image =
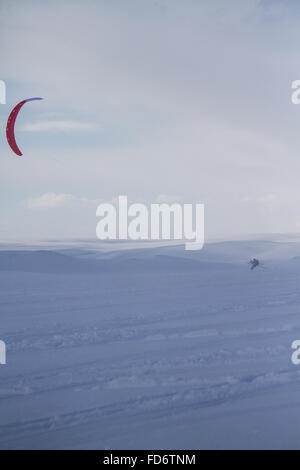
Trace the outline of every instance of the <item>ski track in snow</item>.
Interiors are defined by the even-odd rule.
[[[86,274],[64,275],[9,272],[0,274],[2,288],[0,302],[1,319],[0,336],[7,343],[7,365],[0,368],[0,448],[39,448],[140,447],[153,448],[158,432],[162,448],[173,448],[175,432],[187,434],[190,449],[210,446],[205,439],[205,422],[213,426],[216,446],[230,447],[232,440],[217,430],[227,426],[229,435],[232,421],[242,413],[244,429],[231,432],[238,445],[239,436],[251,436],[251,446],[268,447],[272,441],[272,430],[267,426],[269,409],[286,407],[287,417],[300,414],[300,401],[288,409],[287,396],[300,391],[300,368],[291,364],[291,342],[300,338],[300,309],[299,274],[294,271],[267,270],[250,273],[246,268],[238,272],[180,273],[169,275],[161,273],[90,275]],[[257,427],[251,413],[259,404],[262,409],[260,429],[255,442]],[[147,429],[147,437],[136,429]],[[171,434],[168,426],[171,421],[174,427]],[[298,430],[293,426],[291,436]],[[291,437],[291,445],[298,447]]]

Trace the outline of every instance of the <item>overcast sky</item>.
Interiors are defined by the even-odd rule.
[[[96,218],[95,213],[98,201],[111,200],[124,193],[131,201],[154,201],[203,202],[206,209],[206,236],[216,238],[261,233],[296,232],[300,230],[300,107],[291,103],[291,82],[300,78],[300,2],[289,0],[137,0],[26,1],[0,0],[1,79],[6,81],[7,105],[0,104],[1,203],[0,238],[19,239],[95,237]],[[14,155],[5,141],[5,124],[10,111],[17,102],[35,96],[44,97],[44,101],[30,102],[23,107],[16,125],[17,141],[24,154],[21,158]]]

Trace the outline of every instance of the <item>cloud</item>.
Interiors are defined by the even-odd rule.
[[[73,195],[69,194],[46,193],[42,195],[34,198],[29,198],[27,201],[27,207],[31,209],[45,209],[56,208],[60,206],[64,205],[68,202],[73,199]]]
[[[90,204],[97,204],[101,201],[96,200],[92,200],[84,197],[78,197],[71,194],[57,194],[53,192],[49,192],[42,195],[35,197],[30,198],[26,200],[26,204],[29,209],[54,209],[60,207],[65,206],[71,203]]]
[[[32,123],[28,123],[23,126],[23,131],[36,132],[63,132],[82,131],[86,131],[95,129],[95,125],[89,123],[85,123],[73,121],[50,121],[44,120],[46,121],[39,121]]]
[[[262,204],[275,203],[277,200],[277,195],[273,193],[267,193],[267,194],[254,198],[247,196],[243,197],[241,200],[242,203],[250,203],[252,202]]]

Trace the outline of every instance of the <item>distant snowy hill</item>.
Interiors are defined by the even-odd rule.
[[[138,256],[137,253],[119,253],[108,259],[104,258],[92,259],[92,257],[83,256],[78,251],[77,256],[72,256],[48,250],[30,251],[19,251],[0,251],[0,271],[11,271],[49,273],[85,273],[140,271],[196,271],[215,268],[216,269],[228,269],[228,265],[223,263],[210,263],[196,259],[163,255],[152,253],[152,256]]]
[[[253,257],[256,257],[266,261],[280,261],[289,260],[296,256],[300,256],[300,240],[288,240],[283,239],[276,241],[261,240],[241,241],[229,241],[210,243],[204,244],[203,250],[195,251],[188,251],[184,249],[184,245],[168,245],[156,247],[151,247],[151,243],[147,248],[139,248],[105,251],[86,245],[71,248],[62,248],[56,247],[56,251],[78,257],[96,259],[108,259],[115,258],[126,259],[130,258],[147,259],[152,258],[158,255],[184,258],[195,261],[237,264],[243,264]]]
[[[33,272],[63,272],[86,271],[87,269],[86,263],[75,258],[51,251],[43,250],[37,251],[0,251],[0,271],[10,271]]]

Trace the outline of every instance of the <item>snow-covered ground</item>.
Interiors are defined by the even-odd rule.
[[[89,448],[98,449],[155,449],[300,448],[300,367],[291,363],[291,343],[300,337],[300,242],[243,241],[208,245],[200,252],[185,252],[182,247],[157,248],[105,253],[65,247],[54,252],[8,251],[8,246],[0,252],[0,338],[7,343],[7,364],[0,366],[0,448],[37,449]],[[254,256],[264,260],[264,267],[250,271],[247,261]]]

